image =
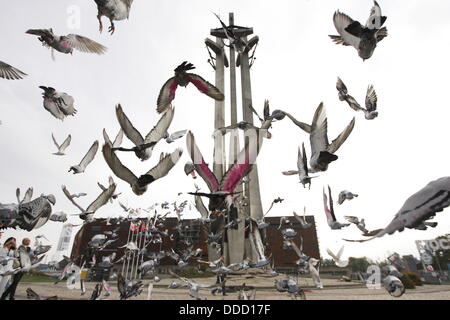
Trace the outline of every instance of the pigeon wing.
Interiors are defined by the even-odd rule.
[[[203,202],[201,197],[196,195],[195,198],[195,206],[197,210],[201,215],[203,219],[207,219],[209,215],[209,211],[208,210],[205,206]]]
[[[351,122],[349,124],[339,136],[328,146],[327,151],[331,153],[335,153],[341,146],[346,140],[352,131],[354,127],[355,123],[355,118],[353,118]]]
[[[377,97],[376,92],[373,86],[371,85],[370,85],[367,90],[366,98],[365,102],[367,111],[371,112],[376,110],[377,108]]]
[[[174,108],[170,107],[169,107],[165,113],[163,114],[158,122],[150,132],[149,132],[145,138],[144,143],[150,143],[154,142],[155,143],[168,136],[168,130],[172,122],[174,115]]]
[[[48,98],[44,98],[44,108],[48,111],[56,118],[60,120],[63,120],[65,117],[64,113],[62,111],[54,101]]]
[[[74,107],[74,98],[71,96],[65,93],[58,93],[55,97],[62,99],[63,103],[60,104],[60,109],[64,115],[69,116],[69,115],[74,116],[77,112],[77,111]]]
[[[282,172],[282,174],[288,176],[292,175],[296,175],[300,172],[292,170],[291,170],[287,171]]]
[[[100,194],[96,200],[89,205],[86,211],[90,213],[95,213],[98,209],[106,204],[113,195],[115,191],[116,187],[116,183],[112,183],[109,187]]]
[[[70,34],[62,38],[62,41],[67,41],[67,42],[70,47],[83,52],[90,53],[95,53],[100,55],[105,53],[108,49],[106,47],[86,37],[74,34]]]
[[[211,192],[215,192],[219,190],[219,184],[213,172],[209,168],[204,159],[195,141],[194,135],[189,131],[186,136],[187,148],[193,164],[197,172],[202,178],[206,183],[208,187]]]
[[[219,101],[223,101],[224,99],[224,94],[216,87],[198,75],[190,73],[187,74],[187,75],[190,82],[196,86],[199,91],[214,99]]]
[[[137,146],[143,145],[144,143],[144,139],[140,133],[132,124],[128,118],[123,111],[123,110],[120,104],[119,103],[116,107],[116,115],[119,123],[124,133],[127,137],[129,139]]]
[[[157,112],[160,113],[164,112],[168,108],[169,108],[172,101],[174,100],[176,91],[178,87],[178,82],[177,82],[175,77],[173,77],[166,81],[166,82],[161,89],[157,100]]]
[[[138,178],[126,167],[124,166],[116,155],[112,150],[110,145],[106,143],[103,147],[102,150],[105,160],[110,168],[117,177],[127,182],[131,185],[135,184]]]
[[[336,44],[340,44],[348,46],[352,46],[357,49],[359,48],[360,38],[354,36],[348,33],[345,29],[351,24],[355,22],[347,15],[338,11],[336,11],[333,17],[333,21],[336,29],[341,37],[330,36]]]
[[[311,133],[311,126],[296,119],[290,114],[286,112],[285,113],[292,122],[303,130],[308,133]]]
[[[27,76],[27,74],[15,68],[8,64],[1,61],[0,62],[0,78],[3,78],[9,80],[17,80],[21,79],[25,76]]]
[[[156,180],[166,176],[179,160],[183,152],[182,149],[179,148],[170,154],[166,154],[155,167],[150,170],[145,174],[151,176],[152,176],[154,180]]]
[[[76,203],[71,195],[71,194],[67,189],[65,185],[63,185],[62,188],[62,190],[65,195],[72,203],[73,204],[83,213],[86,211],[81,207],[81,206]]]
[[[81,161],[80,163],[80,167],[81,167],[84,169],[92,162],[97,152],[99,147],[99,142],[97,141],[99,140],[95,141],[87,153]]]
[[[71,136],[70,133],[63,143],[59,148],[60,153],[61,152],[64,152],[70,144],[71,142]]]
[[[327,119],[325,109],[323,103],[321,103],[316,110],[312,123],[311,130],[310,138],[311,148],[312,154],[318,154],[323,151],[326,151],[328,147],[327,126]]]

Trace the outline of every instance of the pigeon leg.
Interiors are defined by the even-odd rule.
[[[113,35],[115,31],[115,27],[114,22],[110,19],[111,26],[109,28],[108,32],[112,33],[110,34]]]
[[[99,22],[99,32],[102,33],[103,29],[103,25],[101,19],[101,15],[99,15],[101,14],[97,15],[97,18]]]

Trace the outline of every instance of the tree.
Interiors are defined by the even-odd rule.
[[[358,258],[352,257],[350,257],[348,266],[351,268],[352,272],[360,272],[364,273],[368,270],[367,269],[371,264],[367,258],[365,257]]]

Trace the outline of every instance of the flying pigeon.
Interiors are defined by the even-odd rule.
[[[144,139],[140,133],[132,124],[124,112],[120,104],[116,106],[116,115],[119,123],[124,133],[136,146],[130,149],[115,147],[111,149],[114,151],[133,151],[137,157],[143,161],[147,160],[151,157],[154,146],[162,139],[168,137],[168,129],[171,124],[174,114],[174,108],[170,107],[166,109],[167,111],[163,114],[158,122]]]
[[[57,91],[51,87],[39,86],[40,89],[44,90],[44,93],[42,95],[44,99],[43,102],[44,108],[49,112],[56,118],[63,121],[67,116],[74,116],[77,112],[74,106],[74,98],[66,93]]]
[[[67,220],[67,214],[61,211],[60,212],[56,212],[51,215],[49,219],[50,221],[59,222],[66,222]]]
[[[188,193],[190,194],[204,196],[210,198],[209,209],[211,211],[230,208],[232,204],[234,191],[240,180],[248,174],[252,169],[259,151],[257,147],[250,148],[247,142],[243,149],[240,153],[239,153],[235,162],[224,175],[220,183],[219,182],[214,174],[209,168],[204,159],[195,141],[194,135],[190,132],[188,132],[186,141],[189,154],[197,172],[206,183],[211,193]]]
[[[224,135],[231,130],[238,129],[244,130],[245,131],[250,130],[254,130],[258,135],[261,130],[265,138],[270,139],[271,138],[271,134],[265,129],[259,128],[254,125],[250,123],[245,121],[242,121],[235,124],[225,127],[220,128],[215,131],[215,134],[219,133],[222,135]]]
[[[27,76],[27,74],[15,68],[8,64],[1,61],[0,62],[0,78],[6,79],[9,80],[16,80],[23,79],[24,76]]]
[[[93,202],[85,209],[78,205],[71,196],[71,194],[63,184],[62,188],[63,192],[70,201],[81,211],[80,218],[82,219],[87,218],[91,215],[95,214],[96,211],[107,203],[110,197],[114,194],[116,188],[116,184],[110,176],[110,183],[109,188],[102,192],[97,198],[94,202]]]
[[[176,91],[179,85],[185,87],[190,83],[196,86],[199,91],[218,101],[224,101],[224,94],[217,88],[213,85],[208,82],[198,75],[191,73],[186,72],[190,70],[195,69],[194,65],[185,61],[174,70],[175,76],[169,79],[163,86],[160,91],[157,102],[157,112],[161,113],[168,109],[172,101],[174,100]]]
[[[31,29],[25,32],[29,34],[38,36],[39,40],[45,47],[53,49],[59,52],[66,54],[72,54],[74,49],[83,52],[90,53],[103,54],[107,51],[106,47],[88,38],[78,35],[74,34],[70,34],[66,36],[58,36],[54,34],[52,29]]]
[[[104,157],[108,165],[117,177],[129,183],[133,191],[137,195],[141,195],[146,192],[149,184],[167,175],[172,168],[173,168],[180,158],[183,152],[182,149],[177,149],[171,154],[161,154],[160,160],[158,164],[146,173],[138,177],[126,167],[121,162],[114,152],[109,144],[105,144],[102,149]]]
[[[341,44],[345,46],[352,46],[358,51],[358,55],[364,60],[369,59],[373,54],[378,42],[384,39],[388,35],[386,27],[382,27],[388,17],[382,16],[380,7],[376,1],[374,1],[374,7],[371,9],[370,16],[365,26],[363,26],[357,21],[352,20],[350,17],[343,13],[336,11],[333,17],[333,21],[336,29],[339,35],[330,35],[330,37],[337,45]]]
[[[79,165],[75,165],[70,167],[69,172],[73,171],[73,174],[79,174],[84,172],[89,164],[92,162],[98,150],[99,145],[99,141],[95,141],[85,156],[84,156]]]
[[[52,132],[52,138],[55,145],[58,148],[58,152],[52,154],[55,155],[62,156],[66,154],[64,152],[70,144],[71,142],[71,135],[68,135],[68,136],[61,145],[58,144],[53,134]]]
[[[344,190],[339,193],[338,202],[338,204],[341,205],[343,204],[345,200],[351,200],[359,196],[357,195],[359,194],[355,194],[349,191],[345,190]]]
[[[369,233],[369,232],[365,227],[365,220],[363,219],[360,220],[358,217],[352,216],[344,216],[345,219],[351,223],[356,225],[358,228],[358,229],[362,231],[364,235]]]
[[[341,257],[343,253],[344,247],[343,245],[340,250],[339,250],[337,254],[334,254],[331,250],[327,248],[327,252],[333,259],[338,267],[343,268],[347,267],[347,266],[349,262],[348,260],[342,260]]]
[[[302,145],[302,150],[298,149],[297,170],[284,171],[283,174],[288,176],[293,175],[297,175],[298,173],[299,178],[299,182],[306,188],[307,183],[308,184],[310,189],[311,183],[311,179],[315,177],[309,177],[308,173],[307,158],[304,143]]]
[[[329,197],[330,197],[329,202],[329,206],[331,207],[328,207],[328,199],[324,188],[323,193],[324,208],[326,215],[328,224],[332,230],[339,230],[350,225],[350,223],[341,223],[337,221],[335,216],[332,197],[331,194],[331,189],[328,185]]]
[[[110,199],[110,203],[111,203],[118,198],[118,196],[122,194],[123,193],[116,193],[112,195]],[[105,186],[98,182],[97,184],[102,191],[105,191],[107,188]]]
[[[376,230],[377,232],[372,238],[365,240],[350,240],[344,239],[345,241],[356,242],[366,242],[383,236],[387,234],[392,234],[397,231],[402,232],[405,228],[422,230],[426,230],[428,226],[427,225],[429,219],[435,216],[437,212],[441,212],[450,205],[450,177],[444,177],[429,183],[423,188],[416,193],[409,197],[388,226],[380,230]]]
[[[321,103],[315,112],[311,127],[310,137],[311,149],[312,152],[310,160],[311,172],[326,171],[330,163],[337,160],[339,158],[334,154],[346,140],[353,130],[355,123],[355,117],[344,130],[331,144],[328,142],[327,127],[327,119],[323,103]]]
[[[182,131],[177,131],[171,134],[166,138],[166,142],[170,144],[179,139],[183,137],[187,132],[187,130],[180,130]]]
[[[303,217],[300,217],[294,210],[293,214],[295,218],[301,225],[301,229],[307,229],[311,227],[312,225],[311,223],[307,223],[306,220],[306,216],[305,218],[306,212],[306,207],[304,207],[304,212]]]
[[[356,111],[361,111],[364,113],[366,120],[371,120],[375,119],[378,115],[377,106],[377,96],[375,91],[372,85],[368,86],[365,102],[366,108],[361,107],[357,101],[349,94],[347,88],[343,82],[339,77],[337,81],[336,87],[338,91],[339,99],[342,101],[346,101],[351,108]]]
[[[122,274],[118,274],[117,282],[118,290],[120,294],[120,300],[125,300],[131,298],[131,297],[140,295],[142,293],[142,289],[143,285],[142,281],[138,281],[126,280],[125,279]]]
[[[97,5],[98,13],[97,18],[99,22],[99,28],[100,34],[103,30],[103,24],[101,20],[102,16],[106,16],[110,21],[111,24],[108,30],[113,36],[115,29],[114,21],[119,21],[124,20],[129,18],[130,11],[133,0],[94,0]]]

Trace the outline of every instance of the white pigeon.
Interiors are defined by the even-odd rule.
[[[81,161],[79,165],[75,165],[70,167],[69,172],[73,171],[73,174],[77,174],[82,173],[86,170],[86,168],[94,159],[99,147],[99,142],[95,141],[87,153]]]
[[[53,134],[52,132],[52,138],[55,145],[58,148],[58,152],[52,154],[55,155],[62,156],[66,154],[64,152],[70,144],[71,142],[71,135],[69,134],[68,136],[61,145],[58,144]]]
[[[347,267],[347,266],[349,262],[348,260],[342,260],[341,258],[343,253],[344,247],[343,245],[340,250],[339,250],[337,254],[334,254],[331,250],[327,248],[327,252],[333,259],[338,267],[343,268]]]
[[[182,138],[187,132],[187,130],[183,130],[181,131],[177,131],[171,134],[166,138],[166,142],[170,144],[171,143],[172,143],[176,140]]]

